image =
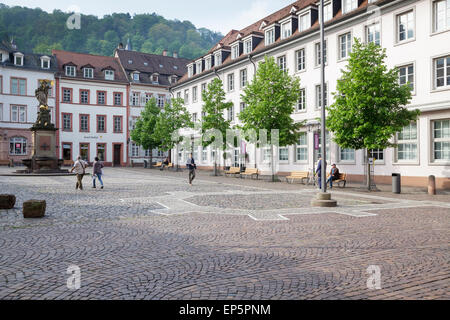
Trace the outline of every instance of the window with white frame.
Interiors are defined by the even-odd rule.
[[[446,87],[450,86],[450,55],[444,57],[436,58],[434,61],[434,77],[435,79],[434,84],[435,88],[439,88]]]
[[[11,81],[11,86],[10,90],[11,94],[16,95],[26,95],[26,79],[14,78],[12,76]]]
[[[192,96],[193,102],[197,102],[198,98],[197,91],[197,86],[194,86],[192,89]]]
[[[397,135],[396,160],[400,162],[403,161],[407,162],[414,161],[418,160],[418,142],[417,127],[417,123],[415,120],[401,130]]]
[[[138,92],[133,92],[131,98],[131,105],[133,106],[137,106],[139,105],[139,101],[140,93]]]
[[[290,21],[288,21],[281,24],[281,35],[282,39],[285,39],[291,36],[292,34],[292,22]]]
[[[296,161],[299,162],[306,162],[308,159],[308,150],[307,133],[305,132],[301,132],[298,141],[296,145]]]
[[[209,56],[205,58],[205,70],[207,70],[211,69],[212,65],[211,56]]]
[[[158,95],[157,100],[157,106],[162,109],[163,107],[164,109],[165,99],[165,95]]]
[[[41,58],[41,68],[44,69],[49,69],[50,67],[50,59],[46,58]]]
[[[131,144],[131,156],[134,157],[138,157],[139,155],[139,146],[133,142]]]
[[[26,122],[26,106],[22,106],[12,105],[11,108],[11,122],[15,122],[24,123]]]
[[[64,88],[63,91],[63,102],[71,102],[72,98],[72,91],[69,89],[68,88]]]
[[[366,43],[374,43],[377,45],[381,45],[380,26],[380,25],[381,24],[378,23],[374,24],[366,26]]]
[[[265,162],[266,163],[271,161],[271,148],[264,148],[263,151],[263,162]]]
[[[23,59],[24,55],[19,53],[15,53],[14,56],[14,64],[18,66],[23,66]]]
[[[246,108],[246,104],[243,102],[241,102],[240,105],[240,112],[241,112]]]
[[[133,78],[133,81],[139,81],[139,73],[135,72],[137,73],[133,73],[133,77],[132,75]]]
[[[450,29],[450,0],[442,0],[438,1],[434,1],[433,4],[433,26],[434,32],[438,32]]]
[[[235,59],[239,57],[239,43],[234,45],[233,45],[231,49],[231,59]]]
[[[374,160],[380,162],[384,161],[384,149],[370,149],[369,152],[369,156],[370,158],[374,158]]]
[[[189,103],[189,89],[185,89],[184,94],[184,103],[187,104]]]
[[[286,60],[286,56],[282,56],[277,58],[277,63],[281,70],[283,71],[287,71]]]
[[[202,99],[203,92],[207,91],[206,90],[207,83],[206,85],[206,83],[202,83],[201,85],[201,89],[200,96]]]
[[[192,114],[192,122],[195,123],[197,122],[197,113],[195,112],[193,113]]]
[[[321,55],[320,42],[319,42],[315,44],[315,65],[318,66],[321,64]],[[324,62],[326,65],[327,61],[327,42],[325,39],[324,46]]]
[[[119,106],[123,105],[122,104],[122,93],[116,92],[113,94],[114,100],[114,105]]]
[[[305,70],[306,66],[306,60],[305,53],[305,49],[300,49],[295,52],[296,60],[296,67],[297,71],[301,71]]]
[[[289,154],[288,150],[289,151],[288,147],[279,147],[279,161],[288,161],[289,159]]]
[[[354,161],[355,159],[355,150],[350,148],[339,148],[340,150],[340,161]]]
[[[316,108],[320,108],[322,105],[322,94],[321,85],[316,85]],[[325,84],[325,96],[324,103],[326,107],[327,105],[327,88],[327,84]]]
[[[247,85],[247,69],[244,69],[240,70],[240,87],[243,88]]]
[[[214,59],[214,65],[216,66],[220,66],[222,63],[221,58],[222,60],[222,56],[221,52],[217,52],[216,54],[215,52]]]
[[[23,137],[11,137],[9,143],[10,141],[10,149],[9,154],[12,155],[26,155],[27,153],[27,139]]]
[[[177,92],[176,96],[178,97],[176,98],[181,98],[181,92],[179,92],[181,91]]]
[[[244,43],[244,54],[248,54],[252,52],[252,40],[251,38],[247,40]]]
[[[108,69],[104,71],[105,73],[105,80],[114,80],[114,71],[112,70],[108,70]]]
[[[143,98],[144,101],[143,101],[145,105],[151,100],[153,95],[150,93],[145,93],[144,97]]]
[[[402,66],[398,68],[399,70],[399,84],[402,85],[408,85],[411,89],[411,91],[414,91],[414,67],[413,63],[408,65]]]
[[[310,14],[309,12],[304,14],[299,17],[299,32],[305,31],[311,27],[311,21]]]
[[[83,74],[84,78],[93,78],[93,69],[91,68],[86,68],[88,67],[84,68],[83,69]]]
[[[342,0],[343,14],[345,14],[353,10],[357,9],[358,5],[358,0]]]
[[[307,89],[303,88],[301,90],[300,88],[299,100],[297,106],[297,111],[305,111],[306,109],[306,90]]]
[[[324,22],[331,20],[333,16],[333,10],[331,2],[324,5]]]
[[[271,29],[265,31],[265,45],[267,46],[273,44],[275,41],[275,28],[271,28]]]
[[[339,59],[343,59],[348,58],[350,53],[351,53],[352,41],[351,36],[351,32],[349,32],[339,36]]]
[[[411,9],[411,11],[397,15],[397,42],[400,42],[409,40],[414,38],[415,29],[414,20],[414,13]]]
[[[227,77],[228,91],[233,91],[234,89],[234,73],[230,73],[232,74],[228,74]]]
[[[433,131],[433,160],[436,161],[446,161],[446,162],[450,161],[450,119],[443,119],[439,120],[434,120],[432,125]]]
[[[202,148],[202,153],[201,151],[202,157],[202,162],[207,162],[207,148]]]
[[[87,90],[80,90],[80,103],[83,104],[88,104],[89,102],[89,91]]]
[[[227,119],[230,121],[234,121],[234,106],[232,105],[231,107],[227,109]]]
[[[65,72],[66,76],[75,77],[76,75],[76,70],[75,66],[66,66],[65,68]]]

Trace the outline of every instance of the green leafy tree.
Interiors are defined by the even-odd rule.
[[[227,148],[226,137],[226,132],[230,127],[230,121],[224,118],[224,112],[233,106],[233,102],[225,102],[225,94],[222,81],[215,77],[208,85],[206,89],[202,93],[202,99],[204,103],[202,109],[204,116],[202,117],[201,128],[202,136],[210,130],[218,130],[222,135],[222,141],[217,141],[215,136],[208,140],[210,141],[202,141],[202,146],[206,147],[214,142],[215,149],[214,170],[214,174],[217,175],[217,163],[216,159],[218,154],[218,146],[221,145],[224,155]]]
[[[272,182],[275,180],[274,165],[274,146],[272,138],[272,129],[279,129],[279,146],[287,146],[297,143],[303,122],[296,123],[291,116],[294,111],[294,106],[298,102],[300,95],[300,82],[299,78],[290,76],[277,65],[273,57],[266,56],[264,62],[259,64],[254,80],[250,84],[245,87],[244,92],[241,96],[243,102],[247,105],[245,109],[239,113],[239,118],[243,124],[241,127],[243,131],[254,130],[258,135],[261,128],[267,130],[267,138],[270,142],[271,152]]]
[[[150,166],[152,166],[152,150],[161,146],[161,142],[158,137],[155,133],[155,126],[159,115],[161,110],[157,105],[156,99],[152,97],[146,104],[144,109],[135,124],[135,128],[131,131],[130,135],[132,140],[138,145],[142,146],[146,150],[150,150]]]
[[[400,85],[398,81],[398,68],[388,69],[385,63],[386,51],[379,46],[372,43],[364,44],[355,38],[353,47],[346,70],[342,71],[342,76],[337,83],[337,91],[334,95],[335,102],[328,107],[327,128],[335,134],[333,139],[341,148],[362,149],[367,149],[367,158],[369,158],[370,150],[378,148],[383,149],[394,145],[391,141],[395,133],[401,131],[404,126],[408,125],[411,121],[416,120],[419,114],[419,110],[409,110],[404,106],[408,104],[411,98],[410,86],[406,85]],[[367,186],[370,190],[371,183],[370,178],[370,164],[367,162]]]
[[[183,128],[192,128],[193,124],[189,113],[185,107],[183,99],[179,98],[174,98],[170,103],[166,103],[163,109],[159,114],[156,122],[154,131],[155,135],[159,141],[161,150],[167,151],[173,149],[176,145],[178,155],[178,145],[181,141],[182,137],[178,135],[178,131]],[[179,164],[177,160],[177,170]]]

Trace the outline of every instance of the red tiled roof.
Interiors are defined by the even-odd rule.
[[[77,71],[75,78],[85,79],[82,74],[81,67],[86,66],[92,66],[94,69],[94,76],[93,80],[100,80],[105,81],[103,70],[108,69],[114,69],[114,82],[127,82],[127,79],[123,72],[118,60],[113,57],[88,54],[57,50],[53,50],[51,54],[55,55],[58,63],[58,76],[65,76],[64,66],[68,64],[76,65]]]
[[[294,5],[296,12],[315,4],[320,0],[298,0],[266,17],[261,19],[247,27],[241,30],[232,30],[206,54],[209,54],[217,50],[217,45],[221,44],[229,46],[232,43],[236,41],[237,34],[242,34],[242,39],[253,33],[262,34],[263,36],[262,30],[258,30],[264,21],[267,27],[291,15],[296,15],[289,13]],[[293,38],[302,34],[311,32],[311,30],[318,29],[319,25],[319,21],[316,21],[308,30],[300,32],[298,29],[288,38],[281,40],[280,36],[275,42],[268,47],[275,46],[281,42],[285,42],[289,41]],[[368,5],[368,0],[364,0],[360,5],[359,8],[344,16],[352,16],[362,12]],[[332,19],[326,22],[325,25],[328,25],[342,18],[342,13],[340,9]],[[263,51],[266,47],[265,42],[261,41],[252,52],[253,53]],[[222,63],[220,67],[227,65],[232,63],[231,56],[228,56],[226,60]],[[177,84],[184,82],[188,79],[192,79],[197,77],[197,75],[191,78],[188,78],[186,73]],[[374,2],[383,4],[394,0],[379,0]],[[201,57],[194,59],[197,60],[201,58]],[[207,72],[205,71],[200,74]]]

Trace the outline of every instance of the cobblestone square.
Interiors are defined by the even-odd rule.
[[[105,189],[92,189],[90,176],[84,178],[84,191],[75,190],[75,177],[22,177],[0,176],[0,193],[13,193],[18,198],[13,210],[0,210],[0,299],[348,299],[449,299],[450,269],[449,261],[450,195],[431,197],[421,194],[390,195],[384,192],[361,193],[349,188],[332,190],[332,197],[338,201],[338,208],[316,208],[309,205],[317,190],[300,185],[211,176],[200,171],[192,187],[187,184],[187,172],[173,172],[145,169],[105,168]],[[43,199],[47,201],[46,217],[39,219],[23,219],[21,203],[30,199]],[[67,288],[67,268],[72,265],[79,266],[81,274],[80,288],[75,290]],[[371,275],[367,271],[370,266],[378,266],[380,273],[381,289],[369,289],[367,283]]]

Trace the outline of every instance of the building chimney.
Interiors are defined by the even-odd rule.
[[[168,50],[164,49],[162,54],[164,55],[162,56],[167,56],[167,51]]]
[[[173,54],[173,58],[178,58],[178,55],[176,51],[174,51]]]

